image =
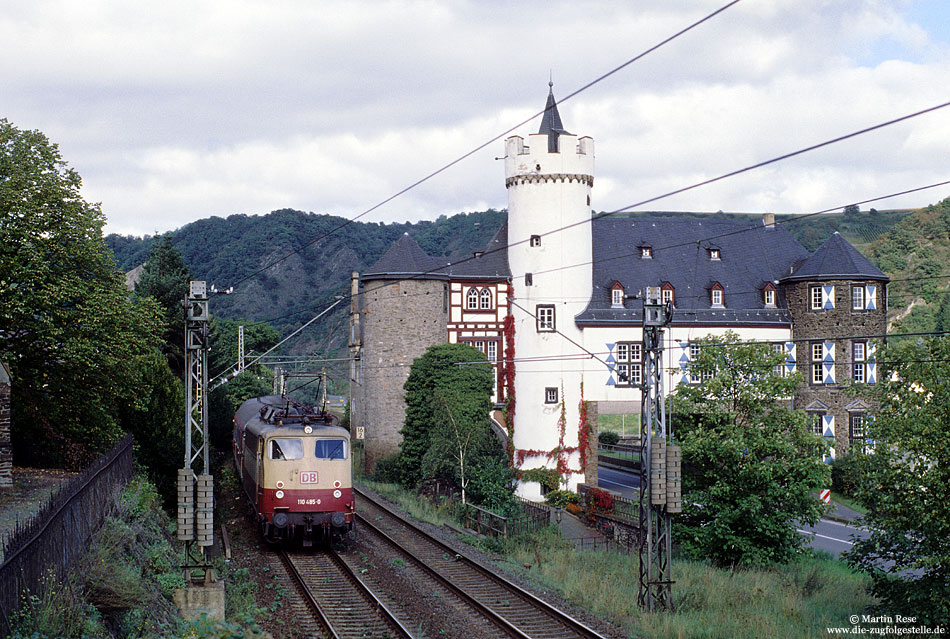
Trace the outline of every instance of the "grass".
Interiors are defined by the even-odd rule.
[[[455,525],[459,525],[455,513],[456,507],[452,502],[444,501],[434,504],[419,498],[414,494],[407,491],[397,484],[383,483],[364,478],[360,482],[383,497],[397,505],[415,519],[439,526],[449,523]]]
[[[856,501],[832,490],[831,497],[832,501],[836,502],[857,512],[863,515],[867,515],[868,513],[867,509],[862,505]]]
[[[823,636],[827,626],[847,626],[849,616],[865,609],[872,601],[866,593],[867,579],[852,572],[841,562],[815,557],[804,557],[796,563],[766,568],[726,570],[700,562],[674,559],[672,567],[675,612],[671,614],[648,614],[636,608],[638,564],[637,556],[547,548],[536,543],[522,546],[508,556],[509,569],[519,570],[531,580],[559,591],[564,597],[619,626],[632,635],[646,637],[679,637],[738,638]]]
[[[597,424],[599,432],[603,432],[607,431],[629,436],[635,435],[639,436],[640,428],[639,424],[640,418],[639,414],[622,415],[618,414],[599,414],[597,417]]]
[[[241,623],[218,622],[206,619],[193,623],[183,621],[171,599],[174,590],[185,585],[180,567],[186,560],[179,544],[170,540],[174,527],[161,507],[161,501],[154,486],[141,476],[137,476],[121,491],[113,514],[96,535],[91,546],[61,582],[49,576],[44,592],[26,596],[20,609],[11,615],[12,632],[9,639],[86,639],[96,637],[120,637],[124,639],[168,638],[211,639],[264,637],[247,612],[255,603],[252,588],[238,578],[227,581],[228,608]],[[276,601],[282,601],[284,593],[275,587]]]
[[[503,556],[502,566],[530,581],[559,592],[563,597],[622,628],[628,635],[645,638],[688,637],[735,639],[770,637],[825,637],[825,627],[850,626],[848,616],[862,613],[874,600],[867,594],[868,578],[854,572],[842,562],[822,556],[808,555],[789,565],[729,570],[717,568],[704,562],[674,559],[672,566],[673,592],[676,611],[670,614],[648,614],[636,608],[638,569],[637,556],[597,551],[576,552],[560,538],[555,527],[549,527],[526,539],[504,540],[481,538],[466,538],[468,543]],[[432,508],[398,486],[382,485],[379,493],[410,511],[429,514]],[[444,506],[435,509],[444,519],[451,512]]]

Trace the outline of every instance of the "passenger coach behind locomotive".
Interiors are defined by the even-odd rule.
[[[279,396],[252,398],[242,404],[234,418],[233,447],[236,467],[239,471],[243,488],[255,509],[265,538],[270,541],[299,540],[308,547],[316,539],[329,539],[331,535],[341,535],[351,529],[354,515],[349,432],[333,424],[333,417]]]

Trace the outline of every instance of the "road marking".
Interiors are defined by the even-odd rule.
[[[639,488],[635,485],[629,485],[614,481],[602,478],[598,480],[601,483],[611,484],[627,488]]]
[[[813,531],[808,531],[800,529],[797,529],[797,532],[804,534],[811,535],[815,537],[819,537],[830,540],[846,544],[850,546],[854,546],[853,542],[824,535],[818,533]]]

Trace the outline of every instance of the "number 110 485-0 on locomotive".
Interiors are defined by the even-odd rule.
[[[280,396],[266,396],[248,400],[241,405],[234,417],[233,450],[243,489],[256,511],[258,521],[265,539],[274,542],[293,542],[308,546],[317,541],[340,537],[353,528],[354,502],[352,490],[352,467],[349,431],[334,424],[336,417]]]

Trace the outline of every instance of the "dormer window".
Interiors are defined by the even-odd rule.
[[[774,285],[770,282],[766,284],[766,285],[763,291],[763,297],[764,305],[769,308],[773,308],[776,307],[776,289]]]
[[[623,307],[624,303],[624,287],[618,282],[611,287],[611,306],[617,308]]]
[[[530,236],[530,247],[541,247],[541,236],[536,234]]]
[[[648,246],[640,246],[641,254],[641,259],[651,259],[653,255],[652,251],[652,247]]]
[[[709,248],[709,254],[710,260],[716,261],[720,261],[721,259],[720,249],[716,248]]]
[[[711,288],[710,297],[711,306],[720,308],[724,307],[724,289],[720,283],[715,282]]]
[[[669,282],[665,282],[661,288],[661,299],[664,304],[675,304],[674,288]]]

